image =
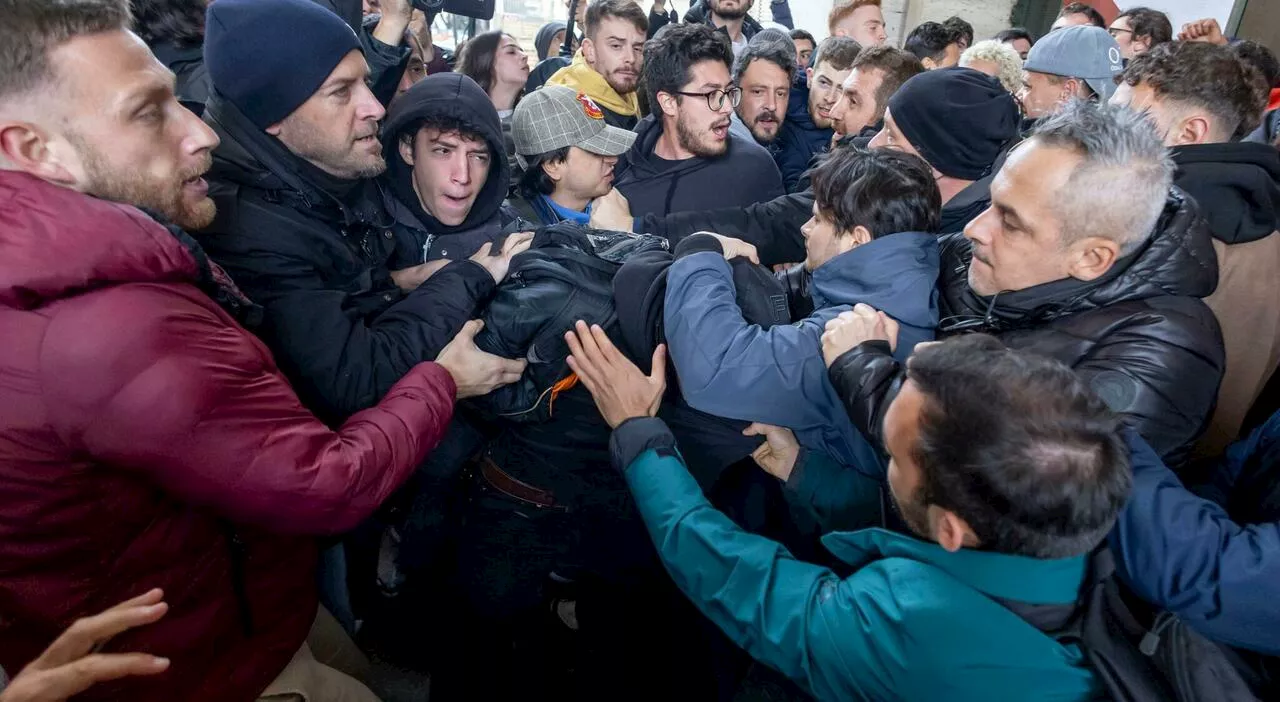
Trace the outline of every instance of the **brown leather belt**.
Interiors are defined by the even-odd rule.
[[[567,511],[566,507],[558,504],[553,493],[523,482],[506,473],[489,456],[481,456],[479,460],[480,474],[487,483],[494,489],[508,497],[532,505],[541,509],[549,509],[557,511]]]

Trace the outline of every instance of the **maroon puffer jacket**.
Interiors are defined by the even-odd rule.
[[[171,610],[160,622],[120,635],[107,646],[108,651],[142,651],[172,658],[166,674],[95,687],[86,697],[119,700],[252,700],[281,671],[305,639],[316,610],[316,535],[344,532],[366,517],[405,480],[438,440],[451,417],[456,388],[448,373],[432,363],[418,365],[375,407],[355,415],[335,432],[304,410],[265,347],[196,287],[196,259],[168,231],[136,209],[88,197],[21,174],[0,171],[0,665],[12,673],[31,660],[71,622],[155,587],[163,588]]]

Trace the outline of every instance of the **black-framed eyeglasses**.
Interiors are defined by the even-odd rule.
[[[1133,34],[1133,31],[1129,29],[1117,28],[1111,28],[1107,30],[1114,39],[1119,33],[1126,33]]]
[[[742,96],[742,91],[740,87],[733,86],[726,90],[718,89],[707,92],[690,92],[676,91],[674,94],[691,97],[703,97],[706,101],[709,108],[713,111],[718,111],[722,109],[727,99],[732,107],[735,108],[739,106]]]

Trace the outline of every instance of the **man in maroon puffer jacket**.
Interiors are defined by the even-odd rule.
[[[311,659],[305,642],[317,612],[315,536],[345,532],[369,515],[405,480],[439,439],[450,419],[455,396],[481,394],[518,376],[523,365],[481,353],[471,341],[480,324],[472,323],[430,363],[418,364],[377,404],[330,430],[302,406],[264,345],[236,322],[255,308],[180,230],[162,225],[126,202],[148,208],[183,227],[203,227],[214,214],[202,177],[218,138],[173,98],[173,77],[128,30],[129,13],[123,0],[0,0],[0,230],[0,667],[16,673],[73,621],[153,588],[163,588],[170,612],[160,621],[112,638],[105,650],[145,652],[172,660],[161,674],[101,685],[85,696],[113,700],[253,700],[286,670],[304,663],[316,684],[367,699],[372,693]]]

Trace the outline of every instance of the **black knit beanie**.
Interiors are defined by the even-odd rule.
[[[944,175],[964,180],[978,180],[988,174],[998,155],[1017,134],[1020,122],[1019,111],[1013,96],[994,78],[973,69],[955,67],[923,72],[906,81],[890,99],[888,106],[892,120],[914,148],[931,166]]]
[[[310,98],[348,53],[360,49],[359,40],[351,27],[334,13],[310,0],[216,0],[207,8],[204,58],[214,89],[228,100],[259,128],[264,129],[281,121]]]

